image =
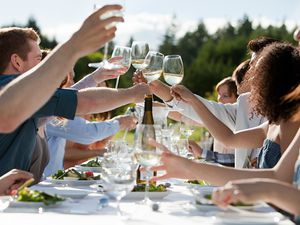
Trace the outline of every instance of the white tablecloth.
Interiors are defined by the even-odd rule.
[[[189,224],[193,225],[208,224],[220,224],[221,220],[212,215],[222,212],[216,208],[214,212],[208,210],[196,208],[193,202],[193,197],[185,185],[177,185],[173,184],[170,190],[170,194],[163,199],[159,201],[159,209],[156,213],[150,206],[137,204],[132,200],[121,201],[121,210],[132,215],[129,219],[125,219],[117,215],[116,202],[112,200],[109,201],[109,206],[102,209],[98,207],[98,201],[102,194],[96,192],[91,188],[87,188],[91,193],[83,199],[67,201],[56,207],[34,208],[25,207],[21,208],[12,208],[10,207],[0,214],[0,221],[1,225],[19,224],[34,225],[86,225],[101,224],[105,225],[130,224],[168,225],[171,224]],[[53,190],[54,187],[37,185],[36,188],[42,190]],[[294,223],[284,218],[279,224],[286,225]],[[264,210],[268,211],[272,211],[271,207],[265,207]],[[233,219],[234,224],[238,224],[238,219]],[[241,222],[240,224],[245,224],[245,222]],[[260,224],[259,221],[255,224]]]

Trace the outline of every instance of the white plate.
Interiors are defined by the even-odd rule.
[[[89,193],[93,193],[95,191],[91,191],[80,189],[78,189],[70,187],[56,187],[48,188],[37,186],[33,186],[35,187],[29,188],[33,190],[43,191],[49,194],[54,195],[56,195],[55,194],[60,196],[66,198],[80,199],[86,197]]]
[[[126,200],[140,200],[144,199],[145,195],[145,192],[130,192],[130,193],[126,195],[123,199]],[[171,191],[165,191],[163,192],[148,192],[148,196],[151,200],[155,200],[162,199],[167,196],[170,192]]]
[[[276,212],[268,213],[253,213],[253,215],[247,214],[245,215],[241,213],[220,212],[214,216],[214,219],[216,223],[229,224],[235,224],[252,225],[257,224],[270,225],[274,225],[284,219],[284,217],[280,214]]]
[[[85,172],[91,171],[92,172],[96,173],[100,173],[102,172],[102,168],[101,166],[99,167],[90,167],[78,165],[75,165],[75,168],[80,171]]]
[[[54,204],[48,205],[46,205],[42,202],[25,202],[15,200],[10,203],[10,207],[23,207],[32,208],[49,207],[57,207],[61,205],[65,201],[59,201]]]
[[[46,180],[51,183],[54,184],[59,185],[76,186],[88,186],[96,183],[98,181],[96,180],[64,180],[54,179],[50,177],[49,176]]]

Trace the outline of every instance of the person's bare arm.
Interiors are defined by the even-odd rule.
[[[65,151],[64,160],[72,161],[75,160],[80,160],[92,158],[98,156],[102,154],[107,150],[103,149],[98,149],[92,150],[88,149],[88,147],[87,145],[87,149],[83,149],[72,146],[73,147],[69,147],[68,150]]]
[[[229,181],[233,180],[249,178],[267,178],[274,179],[289,183],[292,183],[295,162],[296,162],[299,153],[300,143],[300,128],[296,135],[291,143],[280,159],[275,167],[271,169],[238,169],[220,166],[209,164],[197,163],[182,157],[173,154],[167,151],[163,153],[161,158],[162,166],[154,167],[153,166],[152,170],[165,170],[166,174],[160,177],[156,177],[155,180],[160,180],[175,177],[175,178],[192,179],[201,179],[206,181],[214,185],[223,185]],[[166,148],[160,144],[156,143],[152,143],[156,146],[166,151]]]
[[[159,80],[154,80],[156,81],[152,81],[149,85],[151,92],[163,100],[167,102],[172,100],[173,98],[171,94],[170,93],[170,87]],[[139,71],[135,72],[132,79],[135,84],[140,83],[147,83],[147,82],[143,76],[143,75],[142,71]]]
[[[193,106],[194,109],[201,119],[203,123],[207,128],[212,135],[221,142],[227,147],[231,147],[233,148],[237,147],[242,148],[257,148],[262,146],[267,133],[268,127],[268,122],[265,123],[258,127],[253,128],[240,131],[235,133],[230,129],[222,122],[218,118],[212,114],[210,110],[205,106],[203,102],[198,99],[192,92],[185,87],[181,85],[177,85],[171,89],[174,96],[179,99]]]
[[[276,180],[272,179],[246,179],[244,180],[238,180],[227,183],[224,187],[219,188],[214,191],[212,198],[214,202],[222,208],[226,208],[229,204],[234,203],[240,202],[247,203],[255,203],[260,201],[264,201],[272,204],[293,214],[300,215],[300,210],[299,206],[300,198],[300,190],[290,184]]]
[[[126,104],[139,102],[143,101],[145,94],[149,94],[149,89],[148,85],[144,84],[139,84],[127,89],[100,88],[95,88],[83,89],[78,92],[78,104],[76,112],[77,115],[82,115],[102,112],[109,111],[116,108]]]
[[[0,93],[0,105],[6,107],[0,107],[0,132],[11,132],[15,129],[25,120],[41,107],[51,96],[64,78],[65,76],[73,67],[77,59],[93,51],[98,49],[113,38],[115,35],[116,28],[105,29],[107,25],[115,21],[123,22],[123,18],[119,17],[113,17],[100,21],[99,16],[109,11],[121,9],[121,6],[115,5],[103,7],[88,17],[78,31],[74,33],[68,41],[57,47],[47,56],[46,60],[27,72],[17,78],[2,89]]]

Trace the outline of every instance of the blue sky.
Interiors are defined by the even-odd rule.
[[[284,21],[289,29],[293,29],[296,25],[300,25],[300,1],[294,0],[253,0],[249,1],[241,0],[173,0],[111,0],[110,2],[125,2],[125,16],[126,22],[118,27],[119,29],[115,41],[119,44],[124,44],[128,42],[130,35],[136,39],[148,41],[154,50],[160,42],[167,27],[171,24],[173,15],[176,15],[176,22],[179,26],[178,37],[182,36],[185,32],[193,30],[200,20],[204,21],[209,31],[213,32],[218,28],[224,25],[228,21],[235,23],[246,14],[253,20],[255,24],[261,23],[266,26],[270,24],[275,25],[281,25]],[[41,0],[17,0],[5,1],[3,0],[0,8],[0,24],[1,26],[13,23],[25,23],[31,15],[36,18],[43,32],[51,37],[55,36],[60,41],[64,41],[78,28],[85,17],[92,11],[92,7],[94,3],[109,2],[109,0],[53,0],[49,1]]]

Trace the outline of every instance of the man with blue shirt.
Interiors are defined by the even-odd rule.
[[[107,42],[113,39],[117,28],[114,26],[106,27],[116,22],[122,22],[124,21],[122,17],[112,17],[104,19],[101,16],[111,11],[121,10],[123,8],[119,5],[107,5],[95,11],[87,18],[85,20],[79,29],[64,43],[55,48],[43,63],[31,70],[23,74],[0,90],[0,105],[6,107],[0,107],[0,132],[11,132],[15,129],[41,107],[51,96],[64,78],[67,73],[72,69],[76,61],[81,57],[102,47]],[[4,52],[1,46],[0,51],[0,55],[3,56]],[[0,59],[0,64],[7,63]],[[32,93],[32,89],[35,89],[34,96]],[[19,107],[22,110],[15,110]]]
[[[6,134],[0,133],[0,176],[14,168],[28,170],[30,165],[33,151],[36,141],[36,133],[38,129],[38,119],[43,117],[54,116],[63,117],[69,119],[73,119],[75,115],[82,115],[108,111],[125,104],[142,101],[145,94],[149,93],[148,85],[142,84],[126,89],[94,88],[83,89],[78,91],[65,89],[58,89],[46,104],[39,109],[36,113],[20,125],[17,129],[10,133]],[[41,52],[39,46],[39,38],[35,31],[29,28],[6,28],[0,30],[0,47],[1,51],[0,58],[0,87],[5,86],[19,75],[24,73],[32,68],[40,62],[41,58]],[[34,95],[35,89],[32,89],[32,95]],[[21,108],[15,110],[22,110]]]

